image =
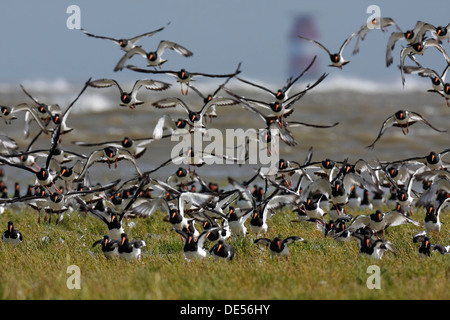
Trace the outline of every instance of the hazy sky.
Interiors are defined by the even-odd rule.
[[[180,0],[148,1],[137,0],[81,1],[14,1],[2,2],[0,13],[0,31],[2,42],[0,53],[0,82],[14,83],[25,79],[38,80],[66,79],[70,81],[83,81],[90,77],[110,77],[119,80],[132,80],[145,77],[129,70],[115,73],[112,69],[123,53],[113,42],[88,37],[78,30],[69,30],[65,24],[72,14],[66,12],[69,5],[78,5],[80,9],[81,27],[95,34],[120,38],[134,36],[170,24],[165,30],[138,43],[146,50],[155,49],[161,39],[177,42],[195,53],[191,58],[185,58],[171,51],[164,54],[168,60],[163,69],[177,70],[183,67],[190,71],[213,73],[228,73],[234,70],[238,63],[242,61],[242,77],[284,83],[288,75],[289,52],[301,45],[301,49],[318,55],[317,63],[325,70],[336,75],[353,76],[378,81],[398,76],[399,44],[394,53],[394,65],[386,69],[384,57],[389,34],[378,30],[372,31],[361,45],[360,54],[351,56],[353,41],[343,55],[352,61],[343,70],[327,68],[328,60],[326,53],[311,43],[289,38],[295,17],[301,15],[312,15],[317,32],[317,39],[336,52],[346,37],[363,25],[371,14],[366,12],[368,5],[379,5],[382,16],[393,17],[404,31],[413,27],[418,19],[437,25],[446,25],[450,19],[450,2],[444,0],[434,1],[377,1],[353,0],[349,1],[253,0]],[[129,63],[145,67],[145,61],[136,55]],[[441,68],[441,58],[436,52],[428,55]],[[449,48],[450,44],[444,43],[445,48]]]

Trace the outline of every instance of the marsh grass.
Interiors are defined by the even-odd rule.
[[[0,299],[101,299],[214,300],[226,300],[279,299],[286,300],[309,299],[450,299],[450,255],[445,256],[435,253],[430,258],[420,258],[417,251],[419,245],[412,242],[412,236],[423,229],[409,224],[388,229],[385,236],[394,244],[398,254],[386,253],[381,261],[359,255],[356,241],[341,243],[323,236],[312,223],[292,223],[296,213],[285,210],[278,211],[268,222],[269,226],[267,237],[299,235],[309,242],[290,244],[290,256],[286,259],[271,259],[267,248],[253,245],[254,235],[229,239],[237,252],[234,261],[216,260],[210,256],[203,261],[188,262],[183,258],[181,237],[171,230],[170,223],[163,221],[163,213],[157,212],[148,219],[129,219],[125,229],[131,239],[144,239],[147,245],[143,250],[142,262],[116,259],[106,260],[99,247],[92,248],[93,241],[101,238],[107,229],[102,222],[91,216],[75,212],[65,216],[64,221],[57,225],[45,222],[37,223],[37,215],[32,209],[26,208],[14,212],[8,209],[0,217],[0,225],[6,230],[7,221],[12,220],[24,236],[24,242],[15,248],[2,243],[0,249]],[[445,212],[442,216],[443,227],[440,234],[433,234],[430,241],[450,245],[450,216]],[[81,289],[71,289],[67,288],[67,268],[71,265],[79,266],[81,274]],[[367,268],[371,265],[379,266],[381,274],[381,289],[369,290],[366,284],[369,275]],[[423,222],[424,210],[417,208],[412,219]],[[366,214],[371,212],[362,211],[354,214]],[[211,248],[212,244],[206,241],[206,247]]]

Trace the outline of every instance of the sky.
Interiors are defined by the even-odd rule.
[[[119,81],[132,81],[145,76],[128,70],[113,73],[113,68],[123,53],[114,43],[105,40],[90,38],[77,29],[68,29],[67,23],[72,17],[73,12],[66,13],[69,6],[76,5],[80,8],[79,20],[82,28],[92,33],[117,38],[127,38],[157,29],[170,23],[163,31],[138,42],[146,51],[155,49],[160,40],[169,40],[179,43],[194,53],[193,57],[185,58],[172,51],[164,54],[168,61],[162,69],[173,70],[184,68],[190,71],[217,74],[233,72],[241,61],[241,77],[264,82],[284,83],[290,74],[289,61],[291,52],[301,51],[309,57],[317,55],[316,63],[322,71],[332,72],[337,76],[346,76],[382,82],[400,76],[396,66],[399,62],[399,45],[394,53],[394,65],[389,68],[385,66],[385,51],[389,33],[384,33],[379,30],[371,31],[362,43],[359,55],[352,56],[353,41],[344,52],[344,57],[352,61],[342,70],[336,69],[330,70],[326,53],[311,43],[303,41],[291,34],[296,17],[308,15],[312,18],[315,37],[332,51],[337,51],[345,39],[364,24],[373,12],[366,12],[370,5],[378,5],[382,16],[393,18],[404,31],[413,27],[418,19],[437,25],[445,25],[449,22],[450,2],[439,0],[387,1],[361,0],[339,1],[320,0],[316,1],[286,0],[274,1],[260,0],[184,0],[144,1],[140,0],[78,1],[29,1],[17,0],[0,3],[0,34],[2,41],[0,53],[0,83],[16,83],[26,80],[40,80],[51,81],[62,79],[72,82],[84,81],[90,78],[113,78]],[[135,55],[128,63],[145,67],[145,60]],[[427,55],[431,64],[441,61],[438,52]],[[441,68],[442,64],[437,64],[435,68]]]

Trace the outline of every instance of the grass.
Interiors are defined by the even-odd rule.
[[[232,261],[215,260],[211,256],[202,261],[187,262],[183,256],[181,239],[163,219],[163,214],[158,212],[149,218],[128,220],[129,225],[124,227],[130,239],[144,239],[148,245],[143,249],[142,261],[106,260],[99,247],[92,248],[92,243],[108,231],[102,222],[93,217],[75,212],[65,216],[64,221],[58,225],[45,223],[37,224],[37,214],[29,207],[14,212],[8,209],[0,217],[0,225],[6,230],[7,221],[14,220],[15,227],[23,233],[25,241],[15,248],[3,243],[0,248],[0,299],[82,299],[101,299],[214,300],[280,299],[285,300],[314,299],[450,299],[450,255],[444,256],[434,252],[430,258],[420,258],[417,251],[419,245],[412,242],[412,236],[423,229],[412,225],[405,225],[388,229],[385,236],[395,245],[397,256],[387,252],[380,261],[359,254],[356,242],[340,243],[331,238],[325,238],[312,223],[294,223],[289,221],[296,218],[295,214],[286,210],[280,211],[270,219],[267,237],[299,235],[309,242],[290,244],[291,255],[286,259],[271,259],[267,248],[253,244],[254,236],[250,235],[244,238],[233,238],[228,241],[236,248],[236,258]],[[447,212],[442,215],[443,226],[440,234],[433,234],[430,241],[450,245],[449,229],[450,219]],[[372,265],[379,266],[381,273],[381,289],[368,289],[366,282],[370,274],[366,269]],[[70,290],[67,286],[67,281],[71,274],[66,271],[69,265],[79,266],[81,274],[81,288]],[[413,219],[423,223],[424,209],[415,209]],[[208,248],[212,248],[212,243],[206,242]],[[354,214],[369,213],[362,211]]]

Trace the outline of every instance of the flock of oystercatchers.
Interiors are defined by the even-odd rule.
[[[205,164],[205,157],[225,158],[223,155],[190,149],[178,159],[189,160],[164,181],[153,177],[153,173],[175,160],[170,159],[154,169],[142,172],[139,166],[139,158],[153,141],[180,134],[187,140],[196,132],[205,132],[208,128],[205,118],[219,117],[215,107],[228,106],[240,107],[263,120],[268,134],[260,138],[269,146],[274,134],[291,147],[297,145],[289,130],[302,125],[318,128],[329,128],[339,124],[321,125],[286,120],[295,110],[294,106],[305,94],[320,84],[329,75],[325,72],[312,84],[293,93],[296,83],[315,62],[315,57],[304,71],[295,78],[291,77],[281,89],[273,90],[239,77],[241,64],[231,74],[211,74],[161,69],[169,61],[163,57],[168,49],[186,58],[194,54],[179,43],[162,40],[154,51],[147,51],[136,42],[165,30],[165,27],[128,39],[117,39],[93,34],[81,29],[86,36],[113,41],[125,52],[113,71],[128,69],[139,73],[171,75],[180,84],[183,97],[191,89],[202,98],[203,106],[196,112],[181,98],[169,97],[153,102],[152,106],[160,109],[181,107],[186,115],[175,120],[166,113],[159,119],[151,138],[133,140],[126,136],[122,141],[88,142],[75,142],[80,146],[97,148],[88,155],[71,152],[63,142],[65,136],[78,130],[69,126],[70,112],[87,87],[98,88],[117,87],[120,94],[120,106],[133,109],[149,102],[139,100],[138,95],[140,89],[165,91],[172,83],[149,79],[138,79],[129,92],[113,79],[88,80],[72,103],[63,111],[57,104],[50,105],[42,103],[21,86],[22,90],[34,103],[25,102],[15,106],[1,106],[1,115],[6,124],[17,124],[17,113],[25,112],[24,134],[28,139],[30,125],[36,123],[40,130],[25,150],[20,150],[14,140],[6,135],[0,136],[0,162],[3,170],[18,169],[29,172],[30,182],[27,194],[22,196],[17,182],[14,195],[9,198],[6,186],[2,181],[1,210],[21,210],[26,205],[38,211],[38,224],[43,211],[50,224],[52,216],[57,216],[57,223],[61,223],[66,212],[77,211],[86,213],[104,222],[107,233],[92,246],[100,245],[106,258],[140,259],[145,240],[129,240],[125,231],[124,218],[148,217],[157,210],[163,210],[172,230],[180,235],[184,244],[183,254],[187,260],[206,258],[209,254],[218,259],[234,259],[235,251],[229,241],[230,237],[246,237],[249,233],[256,234],[255,244],[268,246],[271,256],[288,256],[288,244],[308,241],[298,236],[266,238],[270,225],[270,218],[282,207],[297,213],[298,219],[292,222],[315,223],[324,235],[340,241],[357,240],[360,253],[380,259],[386,250],[396,255],[395,245],[385,238],[384,230],[403,224],[411,224],[426,229],[413,236],[413,241],[420,243],[419,254],[428,255],[435,251],[444,254],[450,253],[450,246],[431,243],[432,234],[441,232],[440,216],[450,199],[450,174],[445,159],[450,149],[397,161],[359,160],[355,163],[326,159],[312,162],[312,147],[304,162],[281,159],[273,170],[258,169],[250,180],[242,181],[229,177],[227,187],[221,189],[217,184],[204,181],[194,168]],[[403,85],[406,73],[431,78],[432,86],[428,91],[438,93],[450,104],[450,83],[445,80],[450,62],[443,43],[450,41],[450,25],[437,27],[421,21],[404,33],[392,18],[375,18],[346,39],[336,54],[317,41],[299,35],[299,41],[309,41],[326,51],[331,61],[330,66],[342,69],[350,61],[343,59],[343,51],[355,37],[357,42],[352,54],[358,54],[360,44],[370,31],[380,29],[385,33],[390,25],[398,29],[390,34],[386,51],[387,68],[393,63],[393,51],[396,43],[403,40],[405,44],[400,53],[400,72]],[[400,127],[405,136],[415,122],[421,122],[438,132],[447,131],[436,128],[420,114],[401,109],[385,120],[375,140],[367,147],[372,149],[389,127]],[[117,167],[120,160],[131,161],[137,173],[103,185],[89,181],[89,172],[97,166]],[[431,46],[442,53],[445,69],[440,72],[422,66],[416,57]],[[241,96],[226,86],[233,79],[270,95],[271,100]],[[224,82],[211,94],[205,94],[190,83],[197,77],[223,78]],[[10,220],[1,240],[12,245],[21,244],[23,237]],[[147,62],[147,69],[125,64],[136,56],[141,56]],[[33,144],[39,139],[48,139],[48,149],[32,150]],[[413,209],[426,212],[423,224],[413,219]],[[357,210],[370,210],[371,214],[348,215],[348,207]],[[205,242],[215,243],[210,250],[205,249]],[[405,65],[406,56],[415,64],[410,66]],[[238,163],[241,158],[226,159]],[[386,212],[381,211],[386,207],[393,208]]]

